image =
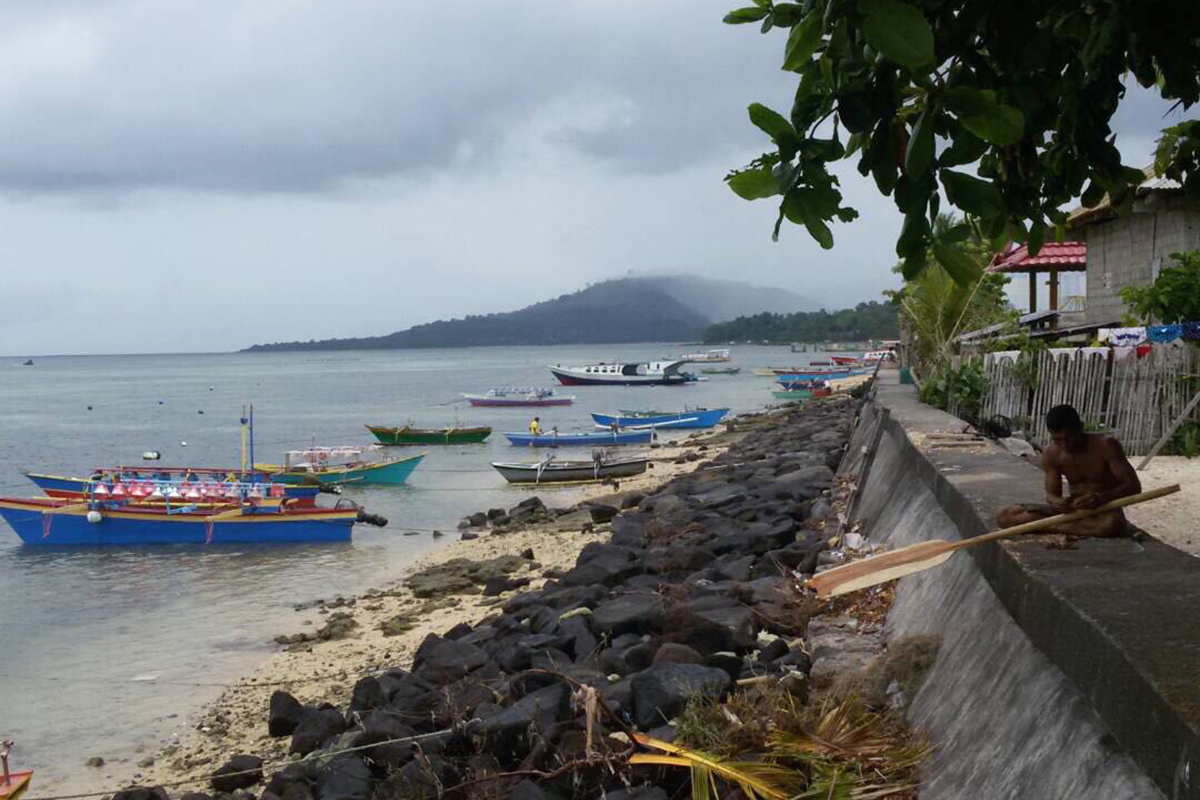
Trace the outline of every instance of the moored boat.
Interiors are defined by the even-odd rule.
[[[651,443],[653,436],[653,430],[626,430],[602,432],[581,432],[559,433],[552,431],[539,434],[516,432],[508,432],[504,434],[513,446],[540,447],[602,446],[640,444]]]
[[[10,770],[9,761],[9,754],[14,743],[10,740],[0,741],[0,767],[3,771],[0,775],[0,800],[16,800],[25,792],[29,785],[33,774],[33,770],[19,771]]]
[[[618,429],[630,430],[664,428],[713,428],[729,412],[729,408],[700,409],[661,413],[650,415],[639,414],[629,415],[613,415],[594,413],[590,414],[598,428],[610,429],[615,425]]]
[[[536,407],[567,406],[573,403],[575,396],[557,395],[552,389],[536,387],[499,387],[482,394],[473,394],[465,393],[461,394],[472,406],[483,407]]]
[[[556,461],[551,458],[538,462],[493,462],[492,466],[510,483],[525,484],[592,482],[638,475],[645,473],[649,462],[647,458],[616,460],[595,459],[588,461]]]
[[[246,498],[224,503],[184,503],[173,508],[167,503],[96,500],[81,502],[64,498],[40,498],[24,499],[0,497],[0,515],[26,545],[115,545],[349,541],[354,523],[360,519],[360,511],[356,506],[328,509]]]
[[[157,467],[151,470],[122,467],[96,469],[89,478],[71,477],[28,472],[24,473],[46,496],[54,498],[86,498],[97,496],[119,499],[143,500],[158,492],[158,496],[210,501],[235,497],[258,486],[260,491],[270,491],[268,475],[264,472],[242,472],[235,469]],[[281,496],[293,499],[300,505],[313,505],[321,488],[316,486],[286,486],[275,484]]]
[[[854,370],[832,370],[828,371],[804,371],[776,375],[778,383],[792,383],[797,381],[830,380],[846,378],[856,374]]]
[[[552,365],[548,367],[558,380],[564,385],[574,386],[593,385],[625,385],[632,386],[671,385],[682,385],[691,381],[688,375],[680,370],[688,362],[685,360],[675,360],[638,363],[603,363],[579,366]]]
[[[368,425],[366,426],[382,445],[441,445],[482,443],[489,437],[492,431],[491,427],[450,427],[438,429],[422,429],[409,426],[389,427]]]
[[[406,457],[371,460],[366,455],[383,449],[380,445],[361,446],[314,447],[303,450],[287,451],[283,465],[256,465],[256,468],[268,470],[273,481],[289,484],[382,484],[395,485],[404,483],[426,455],[422,453]]]
[[[812,390],[787,390],[783,391],[772,391],[773,398],[786,401],[803,401],[809,399],[813,396]]]
[[[735,375],[740,374],[741,368],[731,367],[729,368],[702,368],[701,371],[703,374],[714,375]]]
[[[713,349],[703,352],[699,352],[685,355],[681,357],[684,361],[703,363],[712,363],[727,362],[731,360],[731,351],[727,348],[721,349]]]

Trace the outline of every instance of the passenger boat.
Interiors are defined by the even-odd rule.
[[[681,385],[692,381],[695,377],[681,371],[681,367],[686,364],[687,360],[676,360],[639,363],[603,363],[580,366],[553,365],[548,367],[562,385],[625,385],[629,386],[670,385]]]
[[[288,484],[381,484],[396,485],[404,483],[425,456],[425,453],[399,458],[369,459],[367,455],[383,449],[380,445],[361,446],[315,447],[302,450],[286,451],[284,465],[255,465],[260,469],[268,471],[272,481]]]
[[[714,375],[736,375],[741,372],[741,368],[734,368],[702,368],[701,371],[703,374]]]
[[[687,411],[662,413],[651,415],[636,414],[632,415],[613,415],[593,413],[591,415],[597,427],[611,429],[614,425],[620,429],[630,430],[664,428],[713,428],[730,411],[728,407],[718,409],[698,409]]]
[[[527,387],[503,387],[491,389],[484,394],[469,394],[465,393],[461,395],[473,406],[482,407],[531,407],[568,406],[575,400],[574,396],[557,395],[552,389]]]
[[[14,743],[10,740],[0,741],[0,766],[2,766],[2,776],[0,776],[0,800],[16,800],[25,792],[29,785],[33,772],[32,770],[22,771],[11,771],[8,757]]]
[[[384,445],[441,445],[482,443],[489,437],[492,431],[491,427],[450,427],[438,429],[422,429],[409,426],[395,427],[387,427],[366,425],[369,431]]]
[[[493,462],[492,466],[511,484],[532,484],[594,482],[617,478],[629,477],[645,473],[649,462],[647,458],[642,458],[607,461],[599,458],[588,461],[556,461],[552,458],[537,462]]]
[[[160,496],[210,500],[237,496],[242,490],[270,482],[267,473],[249,471],[245,473],[235,469],[160,467],[152,469],[122,467],[95,469],[89,478],[70,477],[28,472],[24,473],[46,496],[56,498],[88,498],[96,495],[117,499],[146,499],[157,489]],[[317,486],[279,486],[283,497],[294,499],[300,505],[313,505],[321,489]]]
[[[169,499],[160,502],[92,499],[84,502],[63,498],[43,498],[23,499],[0,497],[0,515],[27,545],[118,545],[349,541],[353,524],[361,518],[358,506],[331,509],[299,506],[278,498],[256,498],[248,496],[228,501],[172,503]]]
[[[684,360],[689,362],[710,363],[727,362],[731,360],[731,351],[727,348],[722,349],[714,349],[703,352],[688,354],[681,357]]]
[[[653,429],[620,431],[559,433],[553,431],[547,432],[536,435],[527,433],[511,432],[504,434],[513,446],[542,447],[600,446],[640,444],[651,443],[653,436]]]

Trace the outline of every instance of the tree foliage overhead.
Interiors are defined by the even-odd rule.
[[[1183,0],[806,0],[800,3],[752,0],[754,4],[728,13],[725,23],[758,23],[765,34],[776,28],[787,34],[781,67],[799,75],[793,106],[786,116],[759,104],[750,105],[750,121],[769,136],[776,148],[726,177],[731,189],[745,199],[781,197],[775,236],[784,220],[802,225],[825,249],[833,246],[830,221],[852,222],[858,212],[846,206],[829,165],[856,156],[859,173],[872,176],[880,192],[892,197],[905,220],[896,245],[906,279],[918,276],[933,254],[959,284],[973,284],[979,273],[960,246],[972,233],[999,246],[1009,239],[1027,244],[1035,254],[1048,236],[1061,236],[1065,213],[1060,209],[1078,197],[1093,206],[1108,192],[1117,208],[1127,208],[1144,173],[1122,165],[1109,122],[1126,90],[1126,75],[1189,108],[1200,99],[1200,1]],[[1189,121],[1165,130],[1156,156],[1156,171],[1184,182],[1188,196],[1200,197],[1200,121]],[[935,236],[932,223],[951,204],[969,216],[969,220]]]
[[[860,303],[853,308],[830,312],[825,310],[787,314],[762,313],[712,325],[707,329],[705,341],[711,343],[739,341],[808,342],[840,341],[851,342],[897,338],[899,334],[896,308],[892,304],[871,301]]]

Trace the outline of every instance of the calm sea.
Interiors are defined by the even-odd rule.
[[[429,533],[406,536],[400,526],[453,531],[463,513],[494,506],[511,506],[529,494],[510,487],[488,466],[491,459],[535,459],[537,453],[511,448],[499,431],[525,429],[531,409],[473,409],[457,396],[499,385],[551,385],[546,363],[590,363],[602,360],[649,360],[682,352],[676,345],[647,345],[280,354],[235,354],[37,358],[33,368],[0,362],[0,495],[30,496],[36,492],[22,470],[82,476],[98,465],[137,464],[143,451],[160,450],[163,464],[206,466],[236,465],[239,457],[239,418],[244,404],[255,404],[257,460],[279,460],[288,448],[370,442],[363,424],[491,425],[497,433],[484,445],[433,448],[406,486],[348,488],[345,494],[391,520],[388,530],[356,525],[354,543],[314,546],[244,546],[51,549],[25,546],[0,522],[0,737],[18,740],[15,763],[36,768],[36,795],[107,787],[106,772],[82,766],[92,754],[114,762],[152,752],[170,736],[184,733],[202,705],[272,650],[271,636],[300,629],[294,603],[362,591],[398,575],[415,558],[439,545]],[[734,348],[734,362],[744,372],[683,387],[563,389],[578,396],[575,406],[539,410],[545,428],[589,429],[588,412],[637,407],[730,406],[736,414],[770,403],[770,379],[753,376],[753,367],[806,363],[810,355],[750,346]],[[571,503],[571,494],[541,491],[548,502]]]

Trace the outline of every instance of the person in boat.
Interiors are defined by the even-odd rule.
[[[997,523],[1003,527],[1010,527],[1064,513],[1096,508],[1114,500],[1139,493],[1141,489],[1139,477],[1127,458],[1119,441],[1112,437],[1086,432],[1077,411],[1071,405],[1058,405],[1047,412],[1046,421],[1053,442],[1042,453],[1042,468],[1044,472],[1046,504],[1025,504],[1006,507],[997,512]],[[1114,537],[1126,535],[1128,526],[1123,511],[1117,510],[1079,520],[1047,532],[1077,536]],[[1069,495],[1063,496],[1063,478],[1069,486]]]
[[[528,426],[529,432],[532,436],[537,436],[541,435],[540,417],[535,416]]]

